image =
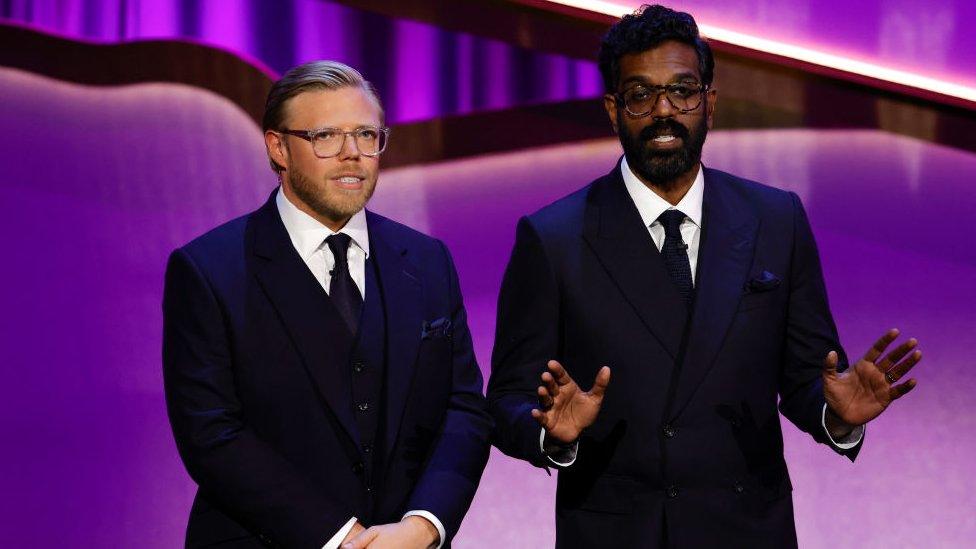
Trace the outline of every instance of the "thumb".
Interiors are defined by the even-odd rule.
[[[366,549],[369,544],[378,536],[378,532],[375,528],[371,527],[362,532],[354,538],[346,543],[342,544],[341,549]]]
[[[611,372],[610,368],[607,366],[603,366],[598,372],[593,385],[589,393],[590,395],[599,399],[602,399],[610,380]]]
[[[830,351],[825,358],[823,362],[823,374],[827,377],[833,377],[837,375],[838,358],[838,354],[834,351]]]

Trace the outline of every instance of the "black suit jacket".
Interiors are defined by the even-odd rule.
[[[188,521],[187,546],[200,547],[223,542],[236,546],[321,547],[353,515],[366,525],[398,521],[408,509],[433,512],[453,538],[473,497],[487,458],[491,422],[482,393],[482,377],[475,361],[454,265],[443,243],[367,211],[370,246],[386,311],[387,353],[382,466],[385,482],[370,495],[364,482],[351,397],[349,355],[355,341],[327,296],[293,247],[272,198],[259,210],[214,229],[171,254],[165,280],[163,364],[168,410],[180,456],[199,489]]]
[[[548,359],[560,359],[574,379],[587,388],[602,364],[612,367],[612,378],[597,422],[581,435],[577,462],[560,472],[557,493],[557,546],[562,547],[751,547],[796,545],[791,496],[777,408],[792,422],[820,442],[829,442],[820,424],[823,405],[821,363],[830,349],[840,352],[842,369],[847,364],[830,314],[816,246],[798,196],[711,169],[704,172],[703,232],[698,255],[695,302],[689,313],[669,277],[662,259],[624,186],[619,167],[579,191],[519,221],[514,249],[502,285],[488,399],[496,423],[495,444],[504,452],[545,468],[549,463],[539,450],[539,427],[528,411],[537,405],[535,390]],[[844,452],[853,459],[857,448]]]

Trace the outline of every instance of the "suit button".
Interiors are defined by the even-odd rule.
[[[666,438],[672,438],[676,435],[676,430],[669,422],[663,426],[662,430],[663,434]]]
[[[364,453],[368,454],[372,452],[372,445],[368,443],[366,443],[362,445],[362,449]]]
[[[739,482],[735,482],[733,488],[735,492],[735,493],[740,494],[744,492],[744,486]]]
[[[352,467],[352,471],[357,475],[359,475],[363,473],[364,469],[364,464],[361,462],[356,462]]]
[[[357,408],[360,412],[364,412],[368,411],[369,407],[369,406],[368,402],[363,402],[359,404],[358,403]]]
[[[679,491],[676,485],[671,485],[666,488],[666,495],[667,497],[672,499],[677,497]]]
[[[360,361],[355,361],[352,366],[355,373],[360,373],[365,369],[365,365],[364,363]]]

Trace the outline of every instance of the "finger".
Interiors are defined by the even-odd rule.
[[[883,359],[879,360],[876,365],[880,371],[885,372],[889,371],[891,367],[901,361],[918,343],[915,338],[911,338],[886,355]]]
[[[872,363],[876,361],[890,344],[895,340],[900,332],[896,327],[887,332],[880,338],[873,345],[864,356],[864,359]]]
[[[898,381],[920,361],[922,357],[922,353],[920,350],[916,350],[906,359],[887,370],[886,376]]]
[[[917,381],[913,378],[899,385],[894,386],[889,389],[889,394],[892,401],[896,400],[900,398],[912,390],[917,385]]]
[[[379,531],[374,527],[370,527],[351,540],[343,544],[341,549],[364,549],[379,535]]]
[[[611,372],[609,366],[603,366],[598,372],[594,381],[594,383],[589,393],[590,395],[599,399],[602,399],[610,380]]]
[[[547,365],[548,370],[553,376],[558,385],[565,385],[573,381],[562,365],[557,360],[550,360]]]
[[[554,397],[558,394],[559,390],[556,382],[554,377],[549,372],[545,372],[540,376],[549,394]]]
[[[541,410],[537,409],[532,409],[531,412],[532,417],[544,428],[549,429],[548,422],[546,415]]]
[[[549,409],[553,403],[553,399],[550,394],[545,387],[539,386],[537,389],[537,394],[540,405],[545,409]]]
[[[829,351],[823,362],[823,372],[826,377],[835,377],[837,374],[837,368],[839,360],[837,352],[833,351]]]

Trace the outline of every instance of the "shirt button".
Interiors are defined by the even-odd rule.
[[[663,434],[666,438],[672,438],[676,435],[676,430],[669,422],[663,426],[662,430]]]
[[[365,367],[364,363],[360,361],[357,361],[352,364],[354,372],[359,373],[363,371]]]
[[[365,412],[369,409],[369,405],[368,402],[363,402],[357,405],[357,409],[361,412]]]
[[[364,453],[368,454],[372,452],[372,445],[368,443],[366,443],[362,445],[362,449]]]
[[[677,486],[675,485],[671,485],[666,488],[666,495],[667,497],[672,499],[677,497],[679,491]]]
[[[744,486],[739,482],[735,482],[733,488],[735,492],[735,493],[740,494],[744,492]]]

